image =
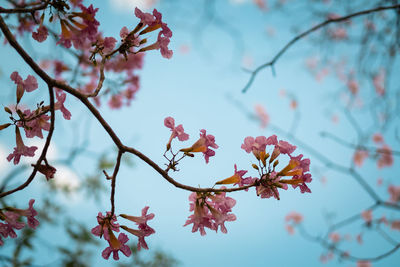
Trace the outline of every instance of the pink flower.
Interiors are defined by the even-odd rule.
[[[371,263],[369,262],[371,261],[358,261],[357,263],[357,267],[372,267]]]
[[[84,47],[97,40],[98,33],[97,29],[100,23],[95,19],[96,12],[98,11],[98,8],[94,9],[92,4],[87,8],[81,4],[77,5],[81,10],[81,12],[74,12],[74,18],[79,17],[82,21],[77,24],[72,21],[68,22],[67,20],[61,19],[60,21],[61,29],[61,33],[60,38],[57,44],[61,44],[67,48],[70,48],[72,43],[76,49],[83,49]]]
[[[254,183],[254,181],[257,179],[251,177],[243,178],[243,177],[247,172],[247,170],[237,170],[237,166],[238,165],[234,164],[234,173],[232,176],[220,181],[216,182],[216,184],[232,184],[240,186],[240,187],[246,185]],[[245,190],[248,191],[248,189]]]
[[[276,135],[273,135],[267,138],[263,136],[259,136],[254,139],[254,138],[249,136],[244,139],[244,143],[240,147],[245,150],[248,153],[253,152],[253,154],[257,157],[255,158],[260,158],[260,153],[265,152],[266,146],[269,145],[277,145],[278,143]]]
[[[302,214],[301,214],[297,212],[294,211],[290,212],[287,216],[286,214],[285,221],[288,222],[293,222],[294,224],[298,224],[302,222],[303,221],[303,217]]]
[[[236,220],[236,216],[234,214],[230,213],[223,213],[219,211],[211,206],[208,207],[212,215],[213,220],[214,220],[215,227],[218,229],[218,225],[220,227],[221,231],[222,232],[226,234],[227,232],[227,230],[224,224],[226,220],[227,221],[234,221]]]
[[[255,106],[255,111],[258,119],[260,120],[261,124],[261,128],[265,128],[268,124],[270,119],[269,120],[269,115],[267,113],[265,109],[262,105],[259,104]]]
[[[380,72],[373,77],[373,84],[375,88],[376,93],[380,96],[384,95],[385,93],[385,72],[384,70],[380,70]]]
[[[254,138],[249,136],[244,139],[244,142],[241,147],[243,149],[248,153],[253,152],[253,154],[257,157],[257,159],[260,154],[260,152],[265,152],[266,146],[269,145],[274,145],[276,150],[276,156],[277,156],[281,153],[291,155],[289,154],[293,153],[296,148],[296,147],[285,141],[281,140],[278,142],[276,135],[273,135],[267,138],[263,136],[259,136],[254,139]]]
[[[92,228],[91,232],[93,235],[101,237],[104,236],[104,239],[108,241],[110,240],[110,235],[113,231],[118,232],[119,232],[119,225],[116,221],[116,217],[115,215],[111,216],[111,212],[107,212],[105,217],[103,216],[101,212],[99,212],[97,218],[98,225],[93,228]]]
[[[391,185],[388,187],[388,191],[390,195],[390,200],[388,201],[395,203],[400,201],[400,186],[397,186]]]
[[[0,246],[4,243],[1,239],[1,235],[5,238],[9,237],[14,238],[18,237],[14,230],[19,230],[25,227],[25,224],[19,220],[21,216],[27,217],[28,226],[34,229],[39,225],[38,221],[35,217],[37,214],[36,210],[32,207],[35,201],[36,200],[32,199],[29,202],[29,206],[27,210],[18,209],[10,207],[4,209],[8,211],[2,212],[0,209],[0,219],[6,223],[0,223]]]
[[[134,13],[135,11],[135,16],[140,19],[141,19],[141,23],[148,25],[152,25],[155,20],[155,18],[152,14],[148,13],[146,13],[142,12],[139,8],[136,7]],[[154,10],[156,10],[155,8]]]
[[[347,30],[343,27],[336,27],[338,28],[331,29],[328,33],[330,37],[334,40],[343,40],[348,38]]]
[[[341,239],[340,235],[338,233],[334,232],[330,234],[329,237],[333,243],[336,243],[340,241]]]
[[[210,147],[216,149],[218,148],[218,146],[215,142],[215,137],[212,135],[207,135],[205,129],[201,129],[203,130],[200,130],[200,137],[192,146],[188,148],[183,149],[179,150],[186,153],[189,153],[202,152],[205,159],[206,163],[208,163],[210,157],[215,155],[215,151],[211,149],[210,148]]]
[[[279,148],[280,152],[281,153],[291,155],[289,154],[293,153],[296,148],[296,146],[294,146],[287,142],[282,140],[280,140],[277,146]]]
[[[365,210],[367,211],[363,211],[361,214],[361,218],[362,217],[368,225],[369,224],[371,223],[373,218],[372,214],[372,210]]]
[[[253,0],[253,1],[257,6],[260,10],[264,11],[264,12],[268,10],[268,8],[267,4],[265,0]]]
[[[341,239],[339,234],[335,232],[334,232],[329,235],[329,239],[334,243],[336,243],[340,241],[340,239]]]
[[[356,166],[361,167],[363,164],[365,159],[368,158],[368,151],[359,149],[357,149],[354,154],[353,156],[353,160]]]
[[[291,225],[285,225],[285,227],[287,231],[290,235],[293,235],[295,232],[295,230],[293,226]]]
[[[227,221],[232,221],[236,220],[236,216],[230,212],[232,211],[232,207],[235,206],[236,202],[233,198],[227,197],[225,192],[220,193],[212,195],[202,196],[194,192],[189,196],[189,200],[193,203],[190,203],[190,211],[194,211],[194,215],[190,215],[184,226],[194,223],[193,224],[192,232],[195,232],[199,230],[201,235],[205,235],[206,233],[204,228],[206,227],[211,229],[217,231],[219,226],[223,233],[228,233],[224,223]]]
[[[115,260],[119,260],[119,257],[118,252],[121,251],[125,256],[129,257],[132,253],[130,249],[126,244],[129,239],[126,234],[122,233],[120,233],[117,240],[114,235],[113,241],[109,241],[109,247],[103,250],[102,255],[103,259],[109,259],[111,253],[113,253],[113,259]]]
[[[391,225],[391,229],[396,230],[400,230],[400,220],[395,220],[397,221],[392,221]]]
[[[38,116],[37,117],[36,112],[32,112],[28,109],[24,111],[25,119],[26,120],[24,129],[27,138],[32,138],[36,136],[40,138],[43,138],[42,130],[49,131],[50,129],[50,124],[48,121],[51,117],[45,114]],[[34,118],[36,119],[31,119]]]
[[[48,31],[46,27],[42,25],[39,28],[38,26],[37,32],[32,32],[32,38],[39,42],[42,42],[46,40],[48,35]]]
[[[193,224],[192,231],[193,233],[198,231],[198,229],[203,237],[206,233],[204,228],[206,227],[212,229],[212,230],[216,230],[216,228],[213,222],[212,223],[211,215],[208,210],[203,199],[199,198],[198,200],[197,195],[194,191],[189,197],[189,200],[193,202],[194,203],[190,203],[190,211],[194,211],[194,213],[188,217],[188,219],[183,226],[186,226],[190,224]]]
[[[376,144],[380,144],[384,142],[384,139],[381,133],[375,133],[372,138],[373,140]]]
[[[66,99],[66,93],[61,90],[57,89],[56,92],[56,97],[57,101],[55,104],[55,110],[59,110],[62,112],[64,119],[69,120],[70,120],[71,116],[71,114],[69,110],[65,108],[64,103]]]
[[[169,150],[170,145],[172,141],[175,137],[178,137],[178,140],[181,141],[185,141],[189,139],[189,135],[185,133],[182,124],[181,124],[176,127],[175,126],[175,122],[173,118],[172,117],[168,117],[164,119],[164,125],[168,128],[170,128],[172,132],[169,140],[167,146],[167,150]]]
[[[379,153],[377,164],[379,169],[380,168],[388,167],[392,165],[393,165],[393,161],[394,161],[391,148],[387,145],[385,144],[381,148],[376,151]]]
[[[140,51],[145,51],[155,49],[160,49],[162,56],[169,59],[173,56],[173,51],[169,50],[168,46],[170,42],[170,38],[172,37],[172,32],[167,25],[167,24],[162,21],[162,14],[155,9],[153,10],[153,14],[148,13],[144,13],[139,9],[135,7],[135,16],[141,19],[141,23],[148,27],[143,30],[139,35],[156,30],[161,28],[157,38],[157,42],[150,45],[139,50]]]
[[[353,79],[352,79],[348,81],[347,85],[350,91],[353,95],[357,94],[359,90],[359,86],[357,81]]]
[[[172,57],[173,53],[173,51],[168,48],[169,42],[170,44],[170,39],[166,37],[161,37],[161,31],[158,37],[158,41],[159,47],[161,54],[164,58],[170,59]]]
[[[121,28],[120,32],[120,36],[123,40],[124,39],[128,36],[129,32],[128,28],[124,26],[125,27]]]
[[[123,96],[120,94],[116,94],[112,96],[109,101],[108,104],[111,109],[117,109],[121,108],[123,104],[122,99],[123,101]]]
[[[155,233],[154,229],[147,225],[147,221],[151,220],[155,217],[154,213],[147,214],[149,207],[150,206],[147,206],[142,209],[142,216],[138,217],[136,216],[132,216],[124,214],[119,215],[121,216],[121,217],[136,223],[138,226],[139,230],[129,228],[123,225],[120,227],[132,234],[138,237],[138,250],[142,249],[140,248],[148,249],[147,243],[145,241],[144,237],[150,236],[150,235]]]
[[[288,188],[287,184],[283,183],[280,183],[281,176],[278,176],[276,172],[272,172],[268,175],[265,175],[259,180],[259,184],[256,188],[256,194],[262,198],[268,198],[273,197],[278,200],[280,199],[278,190],[278,187],[282,189],[287,190]]]
[[[20,222],[17,222],[17,220],[20,216],[24,216],[27,218],[28,226],[34,229],[39,225],[39,224],[38,220],[34,217],[37,215],[37,211],[33,208],[33,205],[35,201],[36,200],[32,199],[29,202],[29,208],[25,210],[13,208],[9,208],[7,209],[11,211],[10,212],[15,214],[12,218],[16,220],[15,221],[12,226],[13,227],[17,229],[19,229],[23,228],[24,224]],[[18,223],[18,227],[13,226]]]
[[[147,214],[149,207],[150,206],[147,206],[142,209],[142,216],[139,217],[122,214],[120,216],[126,219],[136,223],[138,225],[139,229],[145,232],[147,236],[155,233],[155,230],[149,226],[147,225],[147,221],[151,220],[155,217],[154,213]]]
[[[19,73],[15,71],[10,75],[10,79],[16,84],[20,86],[27,92],[31,92],[38,88],[38,84],[36,79],[34,76],[30,75],[29,74],[25,80],[21,79],[23,78],[18,74]]]
[[[138,237],[138,242],[137,246],[138,250],[141,250],[141,248],[146,249],[148,249],[148,246],[144,238],[147,236],[151,235],[150,234],[144,230],[138,229],[140,230],[134,229],[132,229],[127,227],[123,225],[122,224],[121,228],[130,233]]]
[[[16,147],[14,148],[14,152],[8,155],[7,160],[10,161],[14,158],[13,162],[15,166],[16,165],[19,163],[21,156],[33,157],[35,153],[34,152],[38,149],[36,148],[38,147],[34,146],[29,147],[24,145],[20,132],[18,127],[16,127]]]
[[[106,54],[111,52],[114,48],[117,41],[115,38],[111,37],[106,37],[105,39],[104,37],[103,45],[104,49],[103,47],[103,52],[106,53]]]

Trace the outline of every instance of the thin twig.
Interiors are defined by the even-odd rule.
[[[313,32],[329,24],[334,23],[345,21],[349,19],[354,17],[368,14],[385,10],[400,8],[400,4],[389,6],[383,7],[379,7],[371,9],[361,11],[350,14],[342,17],[329,19],[321,23],[316,25],[304,32],[296,36],[292,39],[282,48],[279,51],[272,59],[272,60],[259,66],[251,72],[251,75],[247,83],[243,89],[242,88],[242,93],[245,93],[249,89],[258,73],[267,67],[271,67],[272,70],[274,70],[274,65],[279,59],[290,47],[303,38]]]
[[[110,199],[111,203],[111,216],[113,216],[115,211],[115,200],[114,202],[115,196],[116,178],[118,173],[121,161],[121,159],[123,152],[120,150],[119,149],[117,158],[116,163],[112,177],[111,186],[111,195]]]
[[[16,13],[30,13],[47,8],[48,4],[49,4],[50,0],[46,0],[44,3],[36,7],[30,8],[19,8],[19,7],[11,9],[7,9],[2,7],[0,7],[0,13],[5,13],[9,14]]]

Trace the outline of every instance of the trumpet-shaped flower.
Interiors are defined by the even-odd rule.
[[[100,237],[104,236],[104,240],[105,239],[109,241],[110,239],[110,233],[112,233],[112,231],[119,232],[119,225],[116,221],[116,217],[115,215],[111,216],[111,212],[107,212],[105,217],[103,216],[101,212],[99,212],[97,218],[98,225],[93,228],[92,227],[91,233],[95,235]]]
[[[196,232],[199,230],[202,236],[206,234],[204,227],[217,231],[219,226],[223,233],[227,233],[227,230],[224,224],[227,221],[232,221],[236,220],[236,216],[230,212],[232,211],[232,207],[237,203],[233,198],[227,197],[225,192],[218,193],[205,195],[198,194],[194,192],[189,196],[190,204],[190,211],[194,211],[194,213],[188,217],[188,219],[184,225],[185,226],[193,223],[192,232]]]
[[[103,259],[109,259],[109,258],[112,252],[113,254],[113,259],[115,260],[119,260],[119,257],[118,252],[121,251],[125,256],[129,257],[132,253],[130,249],[126,244],[129,239],[126,234],[122,233],[120,233],[118,237],[118,239],[116,239],[114,235],[110,235],[111,239],[109,242],[109,247],[103,250],[102,255]]]
[[[218,148],[218,146],[215,142],[215,137],[212,135],[207,135],[205,129],[201,129],[200,137],[191,147],[179,150],[188,153],[202,152],[205,159],[206,163],[208,163],[210,157],[215,155],[215,151],[211,149],[210,148],[210,147],[216,149]]]
[[[20,132],[18,127],[16,127],[16,147],[14,148],[14,152],[8,155],[7,160],[10,161],[14,158],[13,162],[16,166],[19,163],[21,156],[33,157],[35,153],[34,152],[38,149],[36,148],[38,147],[34,146],[29,147],[24,145]]]
[[[57,101],[55,104],[55,109],[58,110],[58,109],[62,112],[64,119],[69,120],[70,120],[71,116],[71,114],[69,110],[64,106],[64,103],[66,99],[66,93],[60,90],[56,90],[56,97]]]
[[[25,227],[25,223],[20,221],[20,217],[26,217],[28,226],[34,229],[39,225],[39,221],[34,217],[37,215],[37,211],[33,207],[35,200],[31,199],[29,202],[29,207],[26,209],[19,209],[11,207],[4,208],[5,212],[0,211],[0,220],[6,223],[0,223],[0,247],[4,243],[1,239],[1,236],[5,238],[9,237],[14,238],[18,237],[14,230],[19,230]]]
[[[164,119],[164,125],[168,128],[170,128],[172,132],[169,140],[167,145],[167,149],[169,150],[172,140],[177,137],[179,141],[185,141],[189,139],[189,135],[185,133],[182,124],[179,125],[175,127],[175,122],[173,118],[172,117],[168,117]]]
[[[237,185],[241,187],[242,186],[248,185],[253,183],[255,179],[250,177],[244,178],[242,177],[249,171],[245,170],[237,170],[237,166],[238,165],[234,164],[234,173],[232,176],[220,181],[216,182],[216,184],[232,184]],[[245,190],[248,191],[248,189]]]
[[[150,206],[147,206],[142,209],[142,215],[140,216],[134,216],[123,214],[120,215],[121,217],[136,223],[137,224],[139,229],[135,229],[129,228],[126,226],[122,225],[121,228],[130,233],[138,237],[138,250],[142,249],[140,248],[148,249],[147,243],[146,242],[144,238],[151,235],[155,233],[155,230],[149,226],[148,226],[147,222],[155,217],[154,213],[147,214],[149,207]]]
[[[11,80],[13,80],[16,85],[22,86],[23,89],[27,92],[31,92],[38,88],[38,84],[36,79],[34,76],[30,75],[29,74],[25,80],[21,79],[23,78],[18,74],[18,72],[14,71],[10,76]]]

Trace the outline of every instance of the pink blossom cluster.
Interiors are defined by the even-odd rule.
[[[195,153],[199,152],[203,153],[206,163],[209,163],[209,158],[215,155],[215,151],[210,148],[218,149],[218,145],[215,142],[215,137],[212,135],[207,133],[205,129],[201,129],[200,132],[200,138],[191,146],[187,148],[183,148],[178,151],[184,152],[184,155],[193,157]],[[175,127],[175,121],[172,117],[168,117],[164,119],[164,125],[172,131],[170,138],[167,144],[167,151],[170,150],[172,140],[177,137],[179,141],[184,141],[188,140],[189,136],[186,132],[185,134],[182,124]]]
[[[43,138],[43,131],[50,131],[50,116],[45,114],[50,111],[49,106],[43,106],[42,103],[37,105],[37,109],[32,111],[28,108],[22,109],[18,105],[25,92],[32,92],[38,88],[38,84],[36,78],[30,74],[25,80],[19,75],[19,73],[15,71],[10,75],[10,79],[17,85],[16,92],[17,100],[17,104],[10,108],[6,107],[6,111],[10,114],[15,126],[16,144],[13,153],[9,154],[7,158],[8,161],[13,160],[14,165],[18,164],[22,156],[33,157],[37,148],[36,146],[27,147],[24,143],[18,127],[23,128],[27,138],[31,138],[36,137]],[[71,114],[64,104],[66,97],[66,93],[57,89],[56,92],[56,97],[57,101],[55,104],[55,109],[60,110],[63,114],[64,118],[70,120]],[[41,173],[45,173],[47,179],[52,178],[56,169],[46,164],[46,168],[41,168],[41,170],[47,170]],[[15,112],[19,119],[14,119]]]
[[[172,32],[167,25],[167,24],[162,21],[162,14],[155,9],[154,9],[152,14],[143,12],[139,9],[135,7],[135,16],[141,19],[141,24],[148,27],[138,34],[140,35],[161,28],[161,30],[158,35],[156,42],[140,50],[145,51],[155,49],[159,49],[162,56],[169,59],[173,56],[173,51],[169,50],[168,46],[170,42],[170,38],[172,37]]]
[[[241,147],[243,149],[248,153],[252,153],[258,161],[258,166],[254,164],[253,168],[258,169],[260,178],[255,180],[256,185],[256,193],[262,198],[268,198],[273,197],[279,200],[279,195],[278,188],[287,190],[289,184],[291,184],[293,188],[299,187],[301,193],[311,193],[311,191],[306,184],[312,182],[311,174],[307,172],[309,171],[310,159],[304,159],[302,154],[295,156],[291,155],[295,151],[296,147],[287,142],[282,140],[278,141],[276,134],[269,137],[259,136],[255,138],[249,136],[244,139],[244,142]],[[289,156],[289,164],[281,170],[277,172],[276,168],[279,163],[278,156],[285,154]],[[271,146],[272,150],[271,153],[266,153],[266,146]],[[293,177],[290,180],[282,179],[284,177]]]
[[[57,43],[69,48],[73,45],[77,49],[83,49],[89,41],[91,43],[97,41],[98,31],[98,26],[101,24],[94,18],[99,8],[94,8],[93,5],[86,7],[82,4],[76,5],[80,8],[81,12],[75,12],[65,15],[65,17],[59,17],[60,21],[61,29],[60,39]],[[79,18],[79,22],[75,19]]]
[[[285,227],[289,234],[294,234],[294,227],[303,222],[303,215],[295,211],[293,211],[286,215],[285,220]]]
[[[390,202],[395,203],[400,202],[400,184],[399,186],[389,185],[388,190],[388,192],[390,196]]]
[[[34,217],[37,215],[37,211],[33,207],[35,200],[31,199],[29,202],[29,207],[25,210],[8,207],[0,209],[0,247],[4,244],[3,238],[11,237],[16,239],[17,235],[14,230],[19,230],[25,227],[25,223],[20,220],[21,217],[27,217],[27,223],[30,228],[35,229],[39,224],[38,220]]]
[[[383,137],[380,133],[375,133],[372,137],[373,142],[379,147],[376,150],[377,167],[380,168],[388,167],[392,166],[394,161],[393,154],[391,147],[384,142],[384,138]],[[369,155],[368,151],[362,148],[358,148],[355,152],[353,158],[353,160],[356,166],[360,167],[362,166],[365,159],[369,157]]]
[[[119,232],[121,228],[131,234],[136,236],[138,239],[138,250],[142,249],[140,248],[148,249],[147,243],[144,238],[150,235],[155,233],[154,229],[147,225],[147,221],[153,219],[154,215],[153,213],[147,214],[149,207],[147,206],[142,209],[142,216],[133,216],[122,214],[119,216],[135,223],[138,225],[138,229],[133,229],[123,225],[120,226],[117,222],[116,216],[111,214],[111,212],[107,212],[105,216],[100,212],[97,217],[98,225],[92,228],[91,232],[96,236],[102,237],[108,242],[109,246],[103,250],[102,255],[103,259],[109,259],[112,252],[114,260],[119,260],[119,256],[118,252],[122,252],[125,256],[129,257],[132,253],[130,249],[126,244],[129,240],[128,236],[124,233],[120,233],[117,238],[114,234],[114,232]]]
[[[190,206],[189,211],[193,211],[193,214],[188,217],[188,219],[184,225],[185,226],[193,224],[192,231],[195,232],[199,231],[202,236],[206,235],[205,227],[217,232],[219,227],[222,233],[227,233],[227,230],[225,226],[225,222],[230,221],[236,221],[236,216],[232,213],[230,213],[237,202],[232,197],[227,197],[225,192],[217,193],[214,194],[210,193],[205,193],[205,194],[193,192],[189,195]]]
[[[177,137],[179,141],[185,141],[189,139],[189,135],[188,134],[184,132],[184,129],[181,123],[179,125],[175,127],[175,122],[173,118],[172,117],[168,117],[164,119],[164,125],[168,128],[170,128],[172,132],[169,140],[167,144],[167,151],[170,148],[172,140]]]

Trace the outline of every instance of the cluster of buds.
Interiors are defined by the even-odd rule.
[[[103,238],[108,242],[109,246],[103,250],[102,255],[104,259],[108,259],[113,252],[113,260],[119,260],[118,252],[121,251],[125,256],[129,257],[132,253],[130,249],[126,244],[129,240],[128,236],[123,233],[119,233],[118,238],[115,236],[114,232],[119,232],[121,228],[131,234],[135,235],[138,239],[138,250],[142,249],[140,248],[148,249],[147,243],[144,238],[150,235],[156,233],[154,229],[147,225],[147,221],[153,219],[154,215],[153,213],[147,214],[149,207],[147,206],[142,209],[142,216],[132,216],[124,214],[118,215],[121,217],[128,220],[132,221],[138,225],[138,229],[133,229],[123,225],[120,226],[117,222],[117,217],[109,212],[108,211],[104,217],[100,211],[97,217],[98,225],[91,230],[92,234],[101,238]]]
[[[29,202],[29,208],[24,210],[11,207],[6,207],[0,210],[0,247],[4,244],[2,237],[7,238],[7,237],[16,238],[17,236],[14,230],[19,230],[25,227],[25,223],[20,220],[21,217],[27,217],[27,223],[29,227],[35,229],[39,224],[38,220],[34,217],[37,215],[37,211],[33,207],[35,200],[31,199]]]

